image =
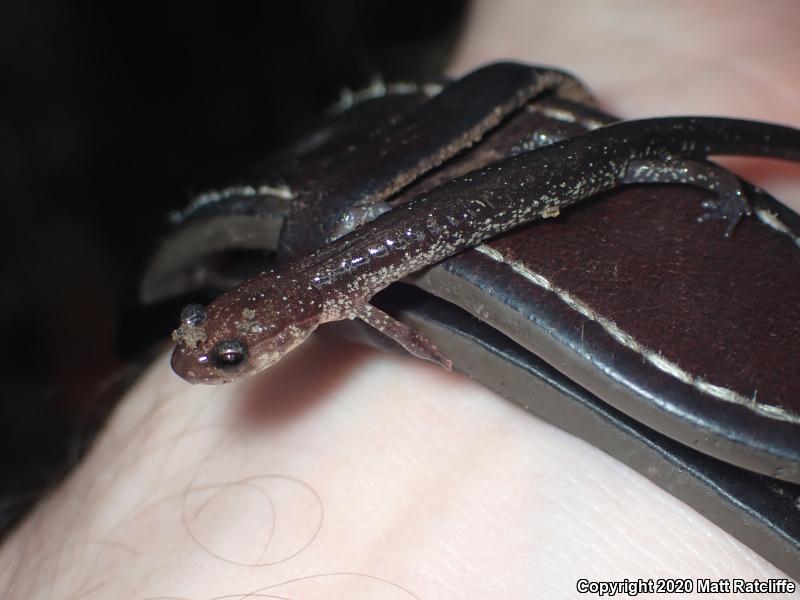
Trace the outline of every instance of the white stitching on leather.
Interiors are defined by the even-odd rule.
[[[576,123],[589,130],[595,130],[608,124],[595,118],[587,117],[578,118],[575,113],[567,109],[563,109],[549,106],[528,105],[526,109],[530,112],[536,112],[554,120],[567,123]]]
[[[258,196],[270,196],[288,200],[292,200],[294,196],[290,188],[283,184],[275,186],[264,184],[256,187],[249,185],[235,185],[217,190],[212,189],[195,196],[191,202],[183,209],[179,211],[174,211],[168,215],[169,221],[174,224],[179,224],[200,208],[226,199],[235,196],[243,196],[247,197]]]
[[[724,401],[746,407],[761,415],[775,420],[793,423],[800,423],[800,416],[782,408],[764,404],[758,402],[755,395],[750,398],[744,396],[733,390],[713,384],[700,377],[693,375],[665,357],[640,343],[632,336],[623,330],[613,321],[600,315],[589,306],[576,298],[567,291],[556,286],[542,275],[532,271],[519,262],[507,260],[500,252],[485,245],[479,245],[474,249],[489,258],[507,265],[515,272],[534,284],[555,294],[572,309],[587,318],[597,323],[619,343],[643,356],[648,362],[658,369],[703,392]]]
[[[385,83],[381,77],[375,77],[367,87],[355,91],[349,88],[345,87],[340,90],[340,97],[330,110],[334,114],[342,112],[363,101],[390,95],[407,95],[417,93],[421,93],[430,98],[440,93],[444,86],[437,83],[393,82]]]
[[[766,225],[790,238],[799,248],[800,246],[800,236],[795,235],[788,226],[783,223],[778,217],[778,215],[764,208],[756,208],[754,212],[759,220]]]

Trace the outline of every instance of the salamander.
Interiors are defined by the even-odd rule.
[[[800,160],[800,130],[766,123],[723,118],[671,117],[616,123],[479,168],[416,197],[313,252],[249,279],[205,307],[190,304],[182,312],[180,326],[172,335],[177,344],[171,359],[174,371],[191,383],[227,383],[266,369],[304,341],[323,322],[358,318],[402,344],[411,353],[449,368],[451,363],[422,335],[368,303],[373,294],[412,273],[534,219],[553,217],[570,205],[617,186],[635,183],[678,183],[700,187],[712,193],[699,220],[727,219],[726,236],[730,235],[739,219],[750,213],[747,200],[735,176],[703,160],[710,155],[748,155]]]

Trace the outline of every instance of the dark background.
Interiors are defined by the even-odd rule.
[[[0,191],[2,206],[0,325],[0,535],[42,491],[79,458],[114,397],[113,391],[130,359],[120,353],[122,322],[135,297],[136,283],[146,259],[166,227],[166,213],[187,203],[190,192],[221,183],[300,134],[335,99],[341,87],[360,88],[378,74],[389,80],[425,78],[440,74],[456,39],[465,8],[463,0],[394,3],[327,1],[264,2],[233,10],[196,3],[161,3],[150,8],[119,3],[89,4],[13,1],[0,3]]]

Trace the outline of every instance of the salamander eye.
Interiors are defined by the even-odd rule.
[[[191,327],[198,327],[205,323],[207,316],[205,308],[198,304],[188,304],[182,309],[180,317],[181,323]]]
[[[212,351],[212,359],[216,368],[228,372],[232,372],[237,371],[247,364],[248,357],[247,350],[244,344],[237,340],[230,340],[219,343]]]

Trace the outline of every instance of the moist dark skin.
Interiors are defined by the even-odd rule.
[[[171,360],[174,371],[191,383],[223,383],[238,380],[268,367],[305,340],[320,323],[357,317],[400,342],[409,352],[450,368],[450,362],[425,338],[368,303],[373,294],[408,275],[478,243],[540,217],[555,217],[561,210],[581,200],[627,183],[680,183],[705,188],[717,196],[705,204],[709,211],[700,220],[727,219],[729,236],[739,218],[750,210],[735,178],[711,164],[700,162],[710,155],[748,155],[800,160],[800,130],[760,122],[715,118],[681,117],[620,122],[480,168],[415,198],[303,258],[250,279],[204,308],[195,306],[185,308],[181,326],[173,335],[177,345]]]

